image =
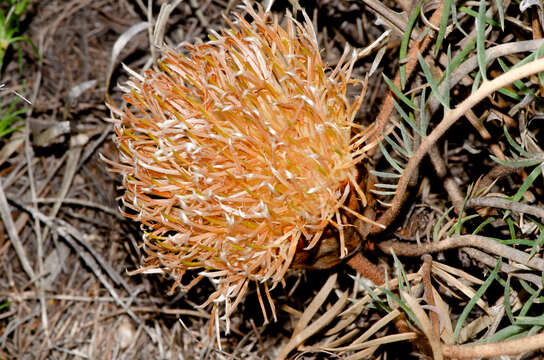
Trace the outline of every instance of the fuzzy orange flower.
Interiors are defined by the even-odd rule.
[[[315,32],[308,18],[301,24],[288,15],[284,27],[260,7],[255,10],[247,3],[245,9],[252,19],[251,23],[238,15],[229,28],[212,34],[208,42],[184,46],[184,54],[165,48],[157,69],[148,71],[142,76],[134,73],[124,96],[128,104],[123,111],[113,111],[116,124],[114,140],[120,151],[121,161],[113,166],[123,177],[125,215],[143,223],[147,269],[161,269],[175,275],[178,285],[186,289],[204,276],[210,278],[218,287],[207,302],[225,302],[227,316],[239,303],[251,280],[262,282],[269,301],[268,280],[275,286],[284,276],[299,248],[311,248],[318,242],[328,223],[342,230],[339,210],[353,187],[364,198],[355,181],[356,173],[355,165],[362,157],[352,136],[353,121],[362,97],[350,104],[345,94],[354,60],[346,61],[347,51],[335,69],[328,69],[322,62]],[[181,283],[182,276],[190,269],[200,269],[199,275],[189,286]],[[344,256],[346,251],[341,232],[340,256]]]

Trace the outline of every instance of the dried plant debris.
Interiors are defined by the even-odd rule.
[[[244,1],[10,0],[0,6],[7,45],[2,52],[0,112],[0,359],[276,359],[539,358],[543,356],[542,287],[544,224],[544,198],[542,110],[544,24],[541,7],[537,1],[422,1],[408,0]],[[114,162],[117,173],[109,172],[98,154]],[[123,217],[118,207],[144,225]],[[321,265],[309,270],[313,256]],[[188,290],[191,280],[203,278]]]

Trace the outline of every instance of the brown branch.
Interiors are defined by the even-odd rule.
[[[372,135],[369,140],[369,143],[372,143],[380,137],[388,122],[394,107],[393,99],[394,97],[393,91],[389,90],[386,98],[375,121],[375,128]],[[406,71],[406,79],[408,79],[416,68],[418,61],[417,54],[422,52],[427,48],[431,40],[431,38],[428,33],[421,42],[414,45],[408,52],[406,58],[408,60],[405,67]],[[435,10],[430,20],[433,25],[438,26],[441,20],[444,3],[441,2],[440,6]],[[400,71],[398,71],[393,82],[398,88],[401,88],[400,79]],[[368,152],[371,154],[375,151],[375,147]]]
[[[376,265],[371,262],[359,251],[347,261],[348,265],[362,275],[369,279],[377,285],[381,285],[385,284],[385,278],[384,271]]]
[[[458,345],[442,344],[442,352],[445,357],[460,359],[481,358],[488,358],[503,355],[515,355],[532,351],[544,348],[544,333],[540,333],[535,335],[525,337],[513,340],[494,343],[471,345]]]
[[[406,196],[408,184],[412,175],[417,169],[421,161],[430,149],[446,131],[470,109],[495,91],[518,80],[539,72],[544,71],[544,59],[538,59],[508,72],[490,81],[483,83],[478,90],[466,99],[454,109],[447,111],[443,119],[431,133],[422,142],[411,158],[409,160],[397,185],[394,197],[391,203],[391,207],[379,218],[378,222],[386,226],[390,225],[398,214]],[[371,233],[375,234],[381,232],[382,228],[374,226]]]
[[[389,241],[382,242],[378,245],[380,249],[386,253],[390,253],[394,252],[396,256],[420,256],[424,254],[434,253],[460,247],[469,247],[478,248],[494,254],[517,262],[540,271],[544,271],[544,260],[537,257],[532,257],[524,252],[498,242],[491,238],[477,235],[464,235],[453,237],[437,242],[418,245],[409,243]]]
[[[538,287],[542,287],[542,281],[541,277],[534,273],[524,272],[520,272],[520,268],[516,266],[508,264],[503,262],[500,268],[500,272],[509,274],[534,284]],[[497,260],[496,258],[484,252],[474,248],[468,248],[468,247],[461,250],[475,260],[490,267],[495,267]]]
[[[498,197],[479,197],[477,198],[472,198],[468,200],[465,206],[468,208],[477,207],[491,207],[505,209],[513,211],[513,212],[529,214],[544,220],[544,209],[540,206],[534,206],[513,201]]]
[[[485,57],[488,63],[490,63],[497,58],[507,55],[524,52],[533,52],[540,48],[544,43],[544,39],[535,40],[519,41],[493,46],[485,51]],[[451,90],[451,88],[459,83],[463,78],[471,73],[478,65],[477,55],[473,55],[456,68],[451,74],[450,82],[443,82],[439,87],[439,93],[444,93],[448,84]],[[440,101],[436,98],[431,98],[429,104],[430,111],[433,113],[440,107]]]

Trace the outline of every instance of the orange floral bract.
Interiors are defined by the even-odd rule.
[[[314,247],[328,223],[342,229],[338,210],[355,185],[357,154],[351,140],[352,122],[361,100],[360,96],[352,105],[345,96],[353,61],[343,61],[332,70],[322,64],[315,33],[309,19],[301,24],[288,15],[282,28],[278,19],[246,5],[245,9],[252,18],[250,23],[240,16],[220,33],[213,33],[209,42],[183,46],[185,56],[166,48],[157,68],[142,75],[133,74],[124,97],[128,104],[123,111],[113,111],[117,123],[114,139],[122,158],[113,168],[122,174],[126,215],[143,223],[147,269],[160,268],[173,273],[182,289],[181,278],[188,269],[200,269],[199,275],[211,278],[218,285],[208,302],[225,300],[228,313],[238,304],[250,280],[279,282],[289,267],[297,249]],[[346,248],[341,244],[342,257]]]

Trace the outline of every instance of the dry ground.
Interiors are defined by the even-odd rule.
[[[40,50],[41,62],[27,44],[22,44],[24,54],[21,72],[14,53],[9,56],[0,82],[21,93],[33,103],[24,129],[0,141],[0,175],[11,221],[0,221],[0,359],[237,359],[273,359],[288,342],[301,315],[325,284],[323,298],[314,312],[322,315],[337,305],[346,310],[350,301],[338,305],[338,298],[347,290],[351,299],[363,299],[364,289],[348,275],[356,275],[344,262],[328,270],[296,270],[272,294],[277,303],[278,321],[264,324],[254,287],[233,317],[231,335],[222,334],[223,350],[217,350],[209,336],[209,310],[196,307],[211,293],[213,285],[204,281],[188,293],[169,294],[171,282],[160,275],[127,275],[142,263],[140,226],[123,218],[118,211],[118,177],[108,172],[98,153],[114,159],[118,156],[111,140],[112,126],[103,120],[109,117],[104,94],[110,93],[114,102],[121,104],[117,83],[127,80],[120,63],[140,70],[150,59],[148,35],[145,30],[130,38],[119,54],[111,55],[115,43],[131,26],[147,21],[147,0],[55,0],[33,1],[24,21],[24,32]],[[418,184],[398,220],[385,235],[379,236],[373,242],[391,239],[415,241],[432,235],[435,225],[455,200],[448,186],[459,189],[462,201],[469,185],[494,166],[488,155],[491,144],[499,144],[504,151],[507,146],[499,122],[490,122],[491,139],[486,139],[466,121],[461,121],[437,147],[447,167],[448,175],[440,179],[429,161],[423,163]],[[306,6],[307,13],[316,20],[325,62],[336,64],[346,44],[361,50],[375,41],[388,27],[377,21],[375,13],[361,2],[337,0],[321,0]],[[241,1],[184,0],[171,14],[165,39],[171,44],[206,38],[209,29],[218,29]],[[401,35],[394,32],[385,42],[384,59],[370,83],[365,101],[358,117],[363,125],[371,123],[380,109],[388,87],[379,73],[395,77]],[[485,256],[453,251],[436,255],[434,259],[484,280],[494,266],[482,260]],[[510,41],[532,39],[531,20],[538,20],[538,13],[514,15],[517,5],[504,10],[520,23],[507,22],[513,29]],[[452,284],[439,277],[435,284],[454,313],[459,314],[467,303],[469,292],[452,293]],[[430,354],[429,349],[413,347],[407,341],[367,353],[368,357],[405,358],[409,352]],[[349,328],[339,328],[339,335],[366,328],[384,316],[370,307],[348,319]],[[290,354],[294,358],[343,358],[354,352],[331,352],[314,348],[300,348]],[[494,191],[513,195],[530,171],[501,179]],[[471,314],[470,320],[486,315],[504,293],[496,285],[484,305]],[[353,75],[361,80],[370,69],[379,46],[357,62]],[[314,346],[333,335],[335,322],[329,319],[323,332],[316,330],[305,344]],[[542,206],[542,176],[529,191],[534,207]],[[417,257],[403,261],[408,272],[416,273],[423,262]],[[392,268],[392,256],[368,250],[371,255]],[[276,1],[273,10],[281,14],[292,7],[288,1]],[[496,224],[489,236],[503,234],[510,224]],[[397,333],[392,323],[377,331],[376,336]],[[469,93],[470,83],[455,92],[464,99]],[[456,215],[452,212],[441,223],[455,224]],[[384,158],[378,153],[371,161],[384,167]],[[106,88],[109,65],[113,67],[111,86]],[[412,2],[384,2],[400,12],[399,4]],[[472,291],[479,283],[461,279]],[[2,92],[2,103],[13,97],[13,93]],[[529,116],[539,117],[538,107],[534,104]],[[151,11],[156,15],[162,2],[157,0]],[[536,130],[536,142],[542,144],[542,133]],[[514,115],[511,129],[520,128]],[[330,276],[337,276],[335,282],[324,284]],[[20,245],[24,255],[18,254],[15,246]],[[527,237],[534,239],[539,235],[528,232]],[[505,109],[510,103],[495,106]]]

